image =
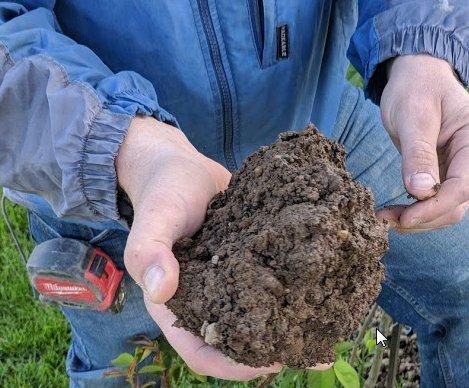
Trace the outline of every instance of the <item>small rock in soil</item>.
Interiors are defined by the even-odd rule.
[[[234,174],[227,190],[217,195],[210,204],[205,222],[199,232],[191,238],[182,239],[173,247],[180,264],[180,286],[168,305],[178,318],[176,325],[190,331],[238,362],[258,367],[278,362],[294,367],[307,367],[334,361],[334,344],[354,331],[379,293],[384,271],[379,261],[387,248],[387,226],[375,217],[372,192],[353,180],[345,168],[345,152],[341,146],[326,139],[312,125],[300,133],[286,132],[271,146],[263,147],[247,159],[239,171]]]

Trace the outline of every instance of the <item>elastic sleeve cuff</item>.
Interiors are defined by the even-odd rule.
[[[53,208],[60,217],[75,219],[82,217],[95,220],[116,220],[126,225],[118,209],[117,198],[118,181],[115,166],[115,159],[133,118],[137,115],[153,116],[158,120],[174,126],[178,126],[177,120],[159,105],[153,85],[138,74],[131,72],[121,72],[102,79],[94,90],[82,82],[73,83],[58,92],[51,104],[51,110],[54,114],[53,127],[70,134],[69,136],[58,136],[55,140],[55,153],[62,172],[62,190],[64,202]],[[58,115],[65,108],[68,112]]]
[[[87,135],[84,139],[80,159],[77,164],[79,169],[65,175],[65,180],[68,176],[72,180],[78,176],[79,188],[76,193],[84,198],[88,208],[93,212],[96,217],[103,217],[116,220],[120,219],[116,204],[117,198],[117,176],[114,163],[120,146],[124,140],[129,124],[130,126],[131,116],[113,114],[105,109],[101,109],[96,115],[89,126]],[[65,187],[73,187],[73,185],[69,186],[64,180]],[[73,191],[71,190],[68,195],[72,196]]]
[[[387,80],[384,62],[389,59],[399,55],[407,55],[421,53],[426,53],[438,58],[443,59],[450,63],[453,67],[463,84],[467,85],[469,82],[469,51],[451,34],[444,30],[437,27],[420,26],[406,28],[383,36],[377,41],[376,46],[372,51],[379,51],[379,55],[374,55],[369,62],[365,72],[366,94],[373,102],[379,104],[382,92],[386,84]]]
[[[116,94],[106,102],[90,124],[88,133],[84,140],[82,157],[80,163],[80,174],[82,194],[96,215],[124,222],[118,209],[117,192],[118,184],[115,166],[115,159],[120,147],[124,140],[132,118],[138,114],[153,117],[170,125],[178,127],[177,119],[157,104],[156,96],[146,95],[137,90],[128,90]]]

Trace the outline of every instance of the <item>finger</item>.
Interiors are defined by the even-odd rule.
[[[407,229],[405,228],[397,228],[395,229],[397,233],[404,234],[415,234],[420,233],[429,232],[446,228],[447,227],[452,226],[449,224],[443,224],[439,226],[429,227],[424,227]]]
[[[447,221],[451,224],[461,218],[465,208],[465,204],[469,199],[469,173],[467,169],[467,165],[469,158],[469,127],[463,127],[455,133],[447,143],[446,150],[447,168],[445,180],[434,197],[425,201],[415,203],[402,213],[400,219],[401,226],[404,228],[419,228],[421,229],[429,227],[435,228],[445,226]]]
[[[145,301],[147,309],[153,318],[161,329],[168,341],[175,350],[184,360],[190,368],[197,373],[208,376],[230,380],[244,381],[253,379],[263,375],[274,373],[278,373],[283,367],[279,364],[275,364],[269,367],[255,368],[237,363],[220,352],[211,346],[207,345],[201,338],[197,337],[183,329],[173,326],[176,320],[176,316],[163,304],[153,304],[147,298]]]
[[[127,242],[124,255],[125,264],[129,273],[154,303],[163,303],[170,299],[176,291],[178,285],[179,271],[179,264],[171,249],[174,242],[179,236],[178,230],[182,221],[178,219],[178,212],[176,203],[168,204],[163,198],[155,199],[151,203],[139,209],[140,213],[135,215],[133,224]]]
[[[450,224],[449,220],[440,219],[436,220],[441,224],[441,226],[425,224],[420,226],[417,228],[403,228],[400,223],[400,217],[404,210],[408,208],[408,205],[393,205],[377,210],[376,215],[378,218],[386,220],[389,224],[390,227],[398,232],[403,234],[424,232],[445,227]]]
[[[421,101],[418,101],[408,105],[401,113],[401,117],[398,124],[398,129],[402,158],[402,171],[404,184],[409,194],[418,199],[424,199],[435,195],[437,186],[439,182],[439,166],[437,152],[437,142],[441,124],[441,113],[435,108],[431,102],[427,104]]]
[[[428,222],[424,222],[417,225],[411,229],[405,229],[403,228],[397,231],[404,233],[415,232],[423,232],[445,228],[453,225],[457,224],[463,220],[469,208],[469,201],[459,206],[451,212],[449,212],[438,218],[434,220]]]
[[[402,213],[408,206],[406,205],[390,205],[392,206],[387,206],[376,211],[376,216],[379,218],[387,221],[390,228],[397,229],[401,226],[399,224],[399,219]]]
[[[408,205],[394,205],[379,209],[376,213],[377,217],[385,220],[389,223],[389,227],[395,230],[399,233],[418,233],[445,228],[461,221],[464,216],[464,214],[469,207],[469,201],[460,209],[457,209],[453,212],[445,215],[431,222],[420,224],[415,227],[409,228],[403,227],[400,222],[400,217],[405,210],[410,206]]]
[[[444,220],[443,216],[452,215],[455,211],[459,212],[465,207],[459,208],[468,200],[467,188],[469,184],[458,178],[448,178],[443,184],[435,196],[426,200],[416,202],[403,211],[400,217],[399,221],[401,228],[408,229],[414,229],[438,219]],[[433,223],[433,226],[444,225],[440,223]]]

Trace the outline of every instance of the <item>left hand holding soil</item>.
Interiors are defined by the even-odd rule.
[[[204,342],[202,338],[194,335],[185,329],[173,326],[177,319],[175,315],[163,304],[155,304],[146,299],[146,306],[148,311],[163,332],[167,340],[176,351],[185,361],[191,370],[202,375],[220,378],[227,380],[244,381],[251,380],[261,376],[280,372],[283,366],[277,363],[268,367],[255,368],[240,364],[231,359],[218,350]]]

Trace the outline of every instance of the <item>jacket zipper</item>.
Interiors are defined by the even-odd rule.
[[[205,35],[209,44],[210,56],[214,67],[217,83],[220,93],[222,106],[223,128],[224,139],[223,146],[224,155],[228,169],[233,172],[237,167],[233,149],[233,113],[232,98],[227,76],[222,60],[221,54],[209,8],[208,0],[197,0],[198,8],[201,18]]]

